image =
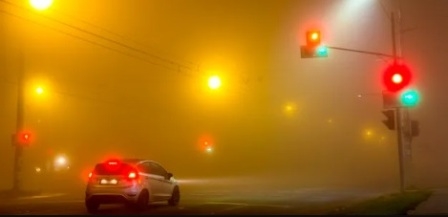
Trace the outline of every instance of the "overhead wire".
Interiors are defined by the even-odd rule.
[[[0,8],[0,12],[41,26],[51,29],[58,32],[83,41],[108,50],[116,52],[134,58],[144,61],[150,64],[154,65],[170,70],[176,70],[180,73],[183,68],[190,71],[200,71],[199,65],[197,65],[197,69],[194,69],[194,66],[188,66],[184,64],[178,63],[178,62],[154,55],[146,51],[132,46],[127,44],[90,31],[74,25],[64,22],[58,20],[54,18],[37,13],[38,15],[55,22],[75,30],[81,32],[110,43],[117,45],[121,47],[144,55],[148,57],[154,58],[160,60],[165,63],[163,64],[157,62],[137,55],[128,53],[116,48],[111,47],[90,39],[59,29],[50,25],[47,25],[25,17],[10,12]],[[36,12],[30,9],[20,5],[11,2],[6,0],[0,0],[2,2],[12,6],[31,13],[36,14]],[[111,31],[93,24],[84,21],[80,21],[107,32],[123,38],[122,36]],[[193,74],[187,74],[183,71],[184,74],[191,76]],[[170,65],[165,64],[167,63]]]
[[[124,52],[118,49],[99,43],[92,40],[87,39],[84,37],[79,36],[59,29],[51,26],[50,25],[46,25],[28,18],[10,12],[0,8],[0,12],[13,17],[28,21],[29,22],[51,29],[58,32],[69,36],[83,41],[100,47],[109,50],[131,57],[139,59],[151,64],[166,68],[167,69],[172,69],[172,68],[165,66],[167,65],[160,64],[142,57]],[[9,84],[13,84],[13,82],[6,82]],[[75,94],[71,94],[72,98]],[[5,2],[4,0],[0,0],[0,1]],[[95,100],[96,103],[99,100]],[[86,97],[81,97],[87,99]],[[102,101],[105,102],[107,101]]]
[[[180,67],[182,67],[188,70],[192,70],[192,68],[183,64],[179,63],[175,61],[164,58],[150,53],[146,51],[115,40],[109,38],[99,34],[90,31],[79,27],[59,20],[49,16],[47,16],[43,14],[38,14],[38,15],[54,22],[58,23],[62,25],[78,31],[95,37],[111,43],[122,47],[133,51],[147,56],[149,57],[158,59],[166,63]],[[36,14],[36,12],[26,7],[11,2],[7,0],[0,0],[1,1],[5,3],[29,12],[35,14]]]

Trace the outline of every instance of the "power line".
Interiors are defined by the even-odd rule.
[[[4,10],[0,9],[0,12],[14,17],[28,21],[32,23],[40,25],[58,32],[72,37],[83,41],[103,48],[109,50],[117,52],[124,55],[142,60],[151,64],[166,68],[171,69],[163,65],[155,63],[155,62],[142,58],[136,55],[129,54],[122,51],[96,42],[92,40],[86,39],[82,37],[72,34],[44,24],[34,21],[31,19],[25,18],[21,16],[14,14]]]
[[[126,40],[138,45],[146,47],[146,45],[140,43],[132,39],[126,37],[110,30],[100,26],[86,21],[75,17],[71,15],[65,14],[67,13],[62,13],[53,9],[48,9],[50,10],[64,16],[87,25],[90,26],[91,26],[105,32],[120,38],[126,41]],[[193,67],[197,67],[197,64],[193,64],[195,63],[188,61],[187,60],[188,64],[193,65]],[[162,58],[158,56],[156,56],[158,55],[150,54],[157,58]]]
[[[111,39],[107,37],[81,28],[56,19],[42,14],[38,14],[38,15],[43,17],[47,19],[65,26],[83,33],[93,36],[122,47],[147,56],[153,58],[159,59],[163,62],[178,66],[175,70],[180,70],[180,66],[188,70],[194,70],[190,67],[176,62],[147,52],[141,49],[136,48],[121,42]],[[38,23],[30,19],[25,19],[27,18],[19,17],[26,20],[46,27],[79,39],[110,50],[116,51],[122,54],[143,60],[152,64],[170,69],[169,67],[158,64],[152,61],[146,60],[134,55],[130,55],[109,47],[107,47],[96,42],[82,38],[55,28]],[[37,13],[27,8],[10,2],[6,0],[0,0],[5,3],[21,9],[32,13],[37,14]],[[2,10],[2,12],[18,17],[18,15]]]
[[[102,99],[101,96],[97,95],[96,96],[92,95],[89,96],[85,94],[76,94],[69,91],[54,90],[50,90],[49,92],[60,96],[75,98],[75,99],[93,102],[96,103],[111,105],[117,107],[128,109],[138,110],[143,111],[148,111],[148,108],[142,107],[142,103],[148,105],[149,101],[144,101],[143,97],[134,96],[132,99],[129,97],[122,98],[118,101],[114,100],[110,100]],[[15,82],[7,80],[0,81],[2,83],[4,83],[13,86],[17,86],[19,82]],[[162,109],[165,111],[170,108],[172,107],[169,106],[167,107],[159,108],[157,109]],[[150,108],[154,108],[152,105]],[[139,106],[134,106],[137,105]]]
[[[103,48],[109,50],[117,52],[124,55],[138,59],[157,66],[162,67],[166,69],[173,70],[172,65],[179,66],[175,70],[181,71],[181,67],[192,70],[192,68],[188,66],[151,54],[145,51],[120,42],[90,31],[81,28],[74,25],[69,24],[50,17],[39,14],[38,15],[42,16],[48,19],[68,27],[76,30],[90,35],[115,44],[130,50],[135,51],[150,57],[154,57],[164,61],[170,63],[171,67],[164,64],[157,63],[142,57],[124,52],[120,50],[83,37],[67,32],[55,27],[41,23],[36,21],[10,12],[2,9],[0,9],[0,12],[17,18],[22,19],[35,24],[42,26],[83,41]],[[6,0],[0,0],[2,2],[32,13],[37,13],[27,8],[13,3]],[[92,24],[91,25],[104,30],[103,28]],[[111,33],[117,35],[119,35],[110,31],[106,30]]]

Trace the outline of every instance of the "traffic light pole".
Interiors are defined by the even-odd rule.
[[[409,124],[409,117],[408,110],[399,106],[395,106],[390,109],[394,109],[396,118],[395,122],[397,134],[398,158],[399,168],[400,190],[403,194],[407,185],[406,171],[411,168],[406,168],[407,164],[405,163],[407,162],[406,153],[409,152],[410,154],[410,145],[407,140],[405,146],[404,136],[404,131],[408,132]],[[385,57],[393,59],[393,66],[397,66],[398,59],[400,58],[397,54],[397,48],[396,29],[395,16],[394,12],[391,12],[390,20],[391,22],[391,28],[392,50],[392,55],[376,52],[366,51],[339,47],[329,46],[326,47],[330,49],[346,51]],[[309,55],[313,52],[304,52],[306,46],[301,46],[301,54],[302,58],[316,57],[317,56]],[[309,35],[307,32],[307,46],[308,44]],[[400,42],[400,54],[401,52],[401,40]],[[393,127],[387,125],[390,129]],[[402,117],[405,113],[406,117]],[[410,138],[407,135],[406,138]]]
[[[397,139],[399,163],[400,183],[400,191],[403,193],[405,189],[406,182],[405,177],[406,179],[405,172],[405,167],[404,169],[405,163],[404,148],[402,136],[403,129],[402,122],[402,111],[400,107],[396,107],[396,123],[397,129],[396,127],[397,133]]]
[[[403,138],[402,139],[403,133],[403,124],[402,111],[400,107],[396,107],[396,123],[398,150],[399,163],[400,185],[400,191],[403,193],[405,189],[406,181],[405,170],[404,165],[405,167],[405,160]],[[391,26],[392,40],[393,58],[394,64],[396,64],[398,59],[396,45],[395,16],[393,12],[391,14]]]
[[[378,56],[382,56],[392,58],[396,58],[396,56],[382,53],[360,50],[345,48],[340,47],[328,46],[329,49],[338,50],[346,51],[351,52],[366,54],[368,54]]]
[[[24,64],[23,55],[21,52],[20,57],[20,66],[18,80],[18,90],[17,109],[16,132],[12,141],[13,145],[15,149],[14,159],[13,178],[13,186],[12,190],[17,194],[21,189],[20,177],[21,169],[21,160],[23,149],[22,145],[18,141],[17,137],[23,129],[24,121],[23,122],[24,110]]]

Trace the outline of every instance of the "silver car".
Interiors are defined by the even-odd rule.
[[[132,205],[138,209],[145,209],[150,203],[163,201],[167,201],[169,205],[175,206],[179,203],[180,197],[180,193],[178,183],[174,178],[172,173],[169,172],[158,163],[150,160],[134,159],[112,159],[105,162],[97,164],[94,169],[89,175],[89,179],[86,187],[85,204],[88,211],[91,212],[98,210],[100,204],[113,203],[123,203]]]

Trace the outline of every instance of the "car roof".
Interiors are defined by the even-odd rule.
[[[125,158],[123,159],[122,160],[122,161],[128,163],[132,164],[136,164],[144,161],[147,162],[153,162],[159,164],[159,163],[152,160],[139,158]]]
[[[119,159],[116,159],[122,162],[134,165],[139,163],[142,162],[153,162],[160,165],[158,162],[152,160],[140,158],[123,158]],[[100,164],[106,163],[104,162],[99,162],[101,163],[97,163]]]

